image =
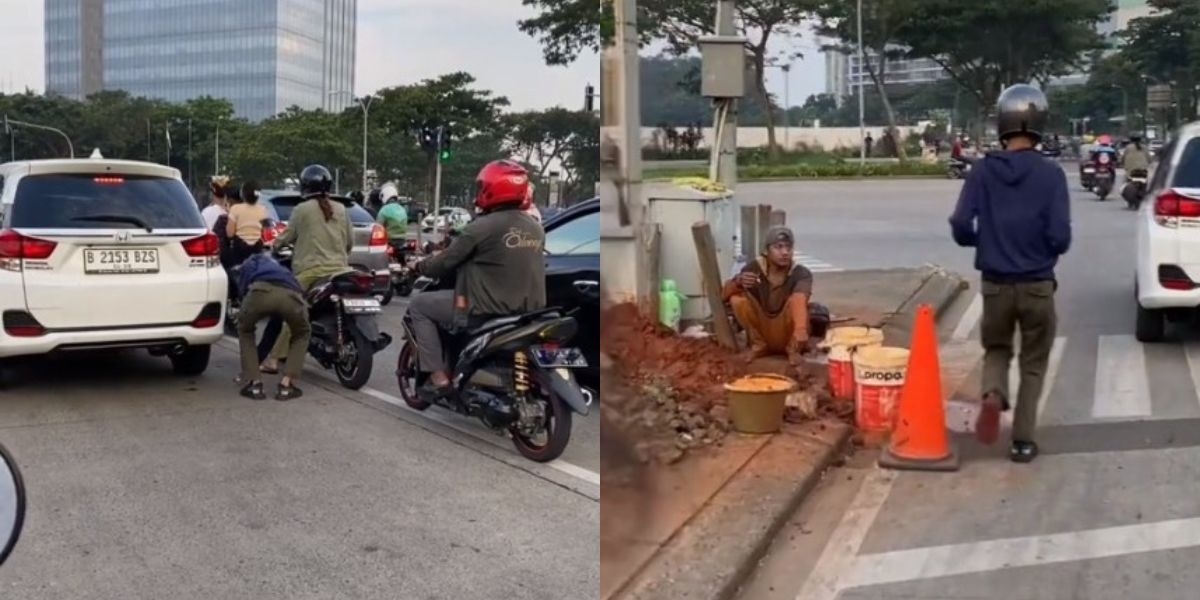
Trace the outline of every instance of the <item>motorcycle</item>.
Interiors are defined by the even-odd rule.
[[[1087,163],[1081,166],[1080,174],[1081,178],[1081,184],[1084,189],[1091,191],[1095,184],[1095,175],[1096,171],[1095,166],[1090,163]]]
[[[26,490],[21,473],[14,459],[7,449],[0,445],[0,564],[4,563],[11,554],[19,539],[24,524],[26,509]]]
[[[1142,169],[1137,169],[1129,173],[1126,183],[1122,191],[1122,196],[1125,200],[1129,209],[1134,210],[1138,209],[1145,195],[1147,186],[1148,174],[1146,170]]]
[[[332,368],[339,382],[346,388],[358,390],[368,382],[373,368],[373,356],[390,345],[393,337],[379,330],[376,316],[383,311],[378,299],[373,296],[374,275],[368,272],[353,270],[318,281],[305,295],[312,330],[308,352],[324,369]],[[281,264],[290,268],[292,248],[276,248],[273,252]]]
[[[391,285],[394,293],[399,296],[406,297],[411,295],[416,278],[416,274],[413,267],[418,259],[416,255],[417,245],[416,240],[407,240],[404,245],[397,245],[389,244],[387,250],[389,257],[389,267],[391,274]]]
[[[960,159],[951,158],[947,164],[947,175],[949,179],[965,179],[967,175],[969,175],[972,165],[970,162]]]
[[[561,455],[570,440],[573,412],[585,416],[590,412],[591,397],[584,394],[571,370],[588,366],[581,349],[567,345],[577,333],[578,325],[573,316],[553,307],[526,314],[493,319],[464,331],[453,333],[439,331],[454,387],[453,393],[435,400],[435,404],[460,414],[477,418],[492,431],[509,435],[517,451],[528,460],[548,463]],[[421,372],[410,318],[407,314],[402,321],[406,339],[400,350],[396,373],[403,400],[411,408],[424,412],[432,405],[418,396],[417,389],[426,383],[428,374]],[[415,285],[416,293],[441,287],[440,280],[421,277]]]
[[[1115,166],[1111,157],[1107,154],[1100,154],[1097,158],[1095,168],[1093,191],[1097,196],[1099,201],[1105,201],[1113,189],[1115,176]]]

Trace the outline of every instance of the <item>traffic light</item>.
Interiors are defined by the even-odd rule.
[[[585,111],[590,113],[594,111],[595,88],[591,84],[587,84],[585,88]]]
[[[437,128],[428,122],[421,127],[419,134],[420,145],[428,152],[432,153],[436,151],[437,147]]]
[[[441,127],[441,137],[439,142],[440,152],[440,160],[445,161],[449,161],[452,155],[451,150],[451,129],[449,125]]]

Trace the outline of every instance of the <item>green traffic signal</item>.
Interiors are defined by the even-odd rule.
[[[448,161],[451,157],[451,152],[448,150],[442,150],[440,154],[440,160],[444,161]]]

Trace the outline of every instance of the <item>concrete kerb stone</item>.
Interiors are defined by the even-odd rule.
[[[611,597],[624,600],[729,600],[734,598],[768,550],[773,539],[836,460],[844,454],[853,429],[848,426],[826,429],[823,440],[812,438],[803,441],[808,444],[819,443],[811,470],[797,477],[793,470],[791,484],[773,487],[768,497],[762,497],[763,479],[773,476],[743,468],[691,519],[673,536],[622,590]],[[938,317],[968,285],[964,279],[935,265],[928,265],[921,270],[921,283],[899,309],[884,320],[884,333],[888,342],[906,347],[917,307],[930,303]],[[775,437],[748,461],[784,464],[798,456],[796,436],[784,433]]]

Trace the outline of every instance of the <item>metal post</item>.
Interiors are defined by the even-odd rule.
[[[717,133],[720,137],[716,141],[719,157],[716,173],[718,181],[731,190],[736,188],[738,182],[737,163],[737,128],[738,100],[731,98],[718,100],[718,114],[723,115],[724,119],[719,119]],[[738,33],[735,20],[736,14],[736,5],[734,0],[719,0],[716,17],[716,36],[736,36]],[[640,144],[632,148],[639,149]]]
[[[785,148],[791,150],[790,141],[790,129],[791,125],[790,112],[790,64],[786,64],[781,67],[784,73],[785,93],[785,109],[784,113],[785,121],[785,129],[784,134]]]
[[[147,162],[152,161],[151,140],[151,128],[150,121],[148,118],[144,121],[146,122],[147,136]]]
[[[863,80],[863,73],[865,66],[865,60],[863,42],[862,8],[863,4],[862,0],[857,0],[857,28],[859,69],[858,74],[859,125],[860,131],[860,175],[864,172],[866,155],[865,112],[865,98]]]
[[[188,118],[188,148],[187,152],[188,156],[188,169],[189,187],[194,190],[195,188],[195,183],[193,163],[192,146],[193,133],[192,124],[192,119]]]
[[[437,142],[435,156],[436,165],[435,166],[434,208],[433,214],[434,218],[434,223],[433,232],[436,236],[440,234],[438,223],[438,217],[440,213],[440,198],[442,174],[441,145],[444,125],[439,125],[437,132]]]
[[[365,196],[367,192],[367,172],[368,168],[367,164],[368,158],[368,127],[370,96],[359,101],[363,111],[363,135],[362,158],[362,190]]]
[[[74,158],[74,153],[73,144],[70,138],[65,132],[60,129],[43,125],[11,119],[5,113],[4,118],[5,127],[10,131],[10,135],[13,133],[12,126],[21,126],[53,132],[63,137],[68,146],[69,154],[70,158]]]
[[[214,170],[213,175],[220,175],[220,125],[218,121],[216,132],[215,145]]]

